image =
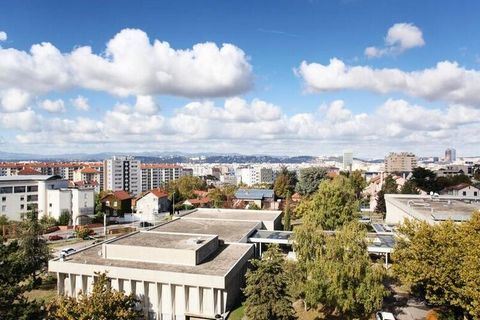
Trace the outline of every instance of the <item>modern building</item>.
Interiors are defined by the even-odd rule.
[[[153,189],[143,193],[135,200],[136,212],[137,215],[141,216],[142,221],[154,221],[158,220],[164,216],[164,215],[169,213],[170,208],[171,204],[168,198],[168,194],[162,189]]]
[[[457,161],[456,160],[456,150],[453,148],[448,148],[445,150],[445,154],[444,161],[449,163]]]
[[[353,153],[350,151],[344,151],[343,154],[343,170],[348,171],[352,171],[353,163]]]
[[[122,156],[115,156],[110,159],[104,160],[104,167],[103,171],[104,177],[104,190],[113,191],[118,191],[123,190],[137,196],[142,190],[142,179],[141,164],[140,160],[136,160],[132,157]]]
[[[415,195],[393,194],[385,194],[386,208],[386,217],[385,222],[388,224],[398,224],[403,222],[405,218],[423,221],[430,223],[437,223],[442,221],[451,220],[457,222],[461,222],[469,220],[472,214],[476,211],[480,210],[480,200],[476,197],[441,195]]]
[[[152,190],[150,189],[164,188],[170,181],[178,179],[182,176],[182,167],[177,165],[165,164],[141,164],[141,171],[142,191]]]
[[[272,168],[258,167],[249,167],[243,168],[238,169],[237,175],[240,177],[239,182],[243,183],[249,186],[260,184],[273,184],[275,177],[274,172]]]
[[[76,297],[80,291],[90,294],[95,280],[95,272],[107,272],[112,287],[128,294],[132,293],[139,298],[146,319],[218,319],[225,318],[228,312],[232,310],[240,295],[249,259],[254,258],[258,244],[249,243],[249,239],[259,230],[264,229],[272,231],[281,224],[281,211],[197,209],[196,211],[154,228],[144,231],[139,231],[82,249],[64,258],[57,258],[49,261],[49,271],[57,273],[57,283],[58,293]]]
[[[417,161],[416,156],[412,153],[407,152],[395,153],[392,152],[385,157],[385,171],[388,173],[399,173],[412,172],[417,166]]]
[[[33,175],[0,177],[0,215],[6,215],[10,220],[20,221],[29,210],[36,209],[39,217],[48,216],[58,219],[62,212],[67,211],[72,215],[72,219],[75,221],[79,215],[88,215],[94,213],[94,190],[90,188],[68,188],[68,181],[58,176]]]

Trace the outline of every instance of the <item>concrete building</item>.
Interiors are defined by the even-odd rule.
[[[100,184],[101,180],[101,172],[92,167],[84,167],[84,168],[77,170],[73,173],[73,181],[76,182],[81,181],[85,182],[90,183],[94,182],[96,184]]]
[[[254,204],[260,208],[270,209],[274,209],[275,203],[275,199],[274,191],[269,189],[238,189],[235,194],[235,200],[244,202],[247,204]]]
[[[68,181],[58,176],[30,175],[22,176],[18,176],[0,177],[0,214],[6,215],[9,219],[17,221],[21,220],[28,211],[34,208],[36,209],[40,218],[46,215],[58,219],[60,215],[63,211],[67,211],[72,214],[74,221],[78,215],[86,215],[94,213],[94,190],[90,188],[79,189],[77,188],[68,188]]]
[[[239,181],[249,186],[257,184],[270,184],[274,183],[275,176],[272,168],[258,167],[249,167],[247,168],[242,168],[238,169],[237,175],[240,177]]]
[[[444,161],[449,163],[457,161],[456,160],[456,150],[453,148],[448,148],[445,150],[445,154]]]
[[[385,194],[385,198],[387,211],[385,222],[388,224],[400,224],[405,218],[425,221],[432,224],[447,220],[458,222],[469,220],[473,212],[480,210],[480,200],[477,198],[461,196],[437,195],[434,196],[424,195]]]
[[[140,300],[146,319],[217,319],[225,316],[231,310],[240,294],[240,289],[244,284],[244,277],[249,259],[254,257],[257,245],[248,242],[249,238],[260,229],[272,230],[280,224],[281,212],[246,210],[199,209],[187,215],[146,231],[136,232],[82,249],[64,258],[59,258],[49,261],[49,271],[57,273],[57,286],[59,294],[64,294],[75,297],[81,292],[91,293],[96,271],[106,272],[114,289],[135,294]]]
[[[171,203],[168,198],[168,194],[162,189],[153,189],[146,192],[142,193],[140,197],[136,199],[135,203],[137,215],[141,215],[142,221],[155,221],[163,217],[164,215],[169,213]]]
[[[417,161],[416,157],[413,153],[405,152],[399,153],[391,153],[385,157],[385,171],[388,173],[393,173],[398,172],[400,173],[405,172],[409,172],[413,171],[413,169],[417,167]]]
[[[141,170],[142,192],[148,190],[160,188],[164,188],[170,181],[178,179],[182,176],[182,167],[177,165],[165,164],[141,164]]]
[[[473,165],[461,164],[456,164],[454,165],[447,165],[442,167],[435,171],[438,177],[446,177],[458,175],[466,175],[470,177],[472,177],[473,173]]]
[[[104,190],[115,191],[124,190],[134,195],[138,195],[142,190],[142,181],[141,162],[132,157],[120,156],[115,156],[104,161],[104,167],[103,171],[104,175]]]
[[[348,171],[352,171],[353,163],[353,153],[350,151],[344,151],[343,154],[343,170]]]

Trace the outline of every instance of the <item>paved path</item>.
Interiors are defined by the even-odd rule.
[[[416,302],[416,301],[412,299],[408,299],[406,306],[398,307],[396,310],[396,319],[401,320],[424,320],[430,308],[426,307],[423,303]]]

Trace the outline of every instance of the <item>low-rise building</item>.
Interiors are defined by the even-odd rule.
[[[106,213],[110,216],[122,216],[126,213],[132,213],[132,201],[133,197],[127,192],[122,190],[118,191],[111,192],[103,196],[101,200],[102,206],[102,211]]]
[[[143,221],[155,221],[162,217],[169,212],[171,204],[166,191],[162,189],[153,189],[143,193],[137,198],[135,202],[136,210],[137,215],[141,216]]]
[[[274,191],[270,189],[238,189],[235,194],[235,198],[237,201],[241,201],[247,204],[254,204],[260,208],[271,209],[277,209],[273,207],[275,206]]]
[[[218,319],[226,316],[232,309],[240,296],[249,259],[254,258],[257,245],[248,242],[250,236],[260,229],[273,230],[281,224],[281,211],[199,209],[191,213],[169,222],[145,231],[136,232],[82,249],[64,258],[57,258],[49,261],[49,271],[57,273],[57,287],[59,294],[77,297],[80,291],[90,294],[95,280],[95,272],[106,272],[114,289],[123,291],[127,294],[133,293],[140,301],[146,319]]]
[[[444,195],[435,195],[431,196],[427,195],[388,194],[387,194],[385,195],[386,209],[386,215],[385,222],[388,224],[397,224],[401,223],[406,219],[413,219],[423,221],[430,223],[437,223],[442,221],[451,220],[457,222],[461,222],[469,220],[471,216],[475,211],[480,210],[480,200],[477,198],[473,198]]]
[[[473,198],[480,199],[480,189],[477,188],[469,184],[465,183],[462,183],[457,185],[448,187],[444,189],[439,193],[443,195],[448,195],[460,197]]]

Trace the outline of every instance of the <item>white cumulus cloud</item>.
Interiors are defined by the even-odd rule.
[[[8,89],[0,93],[0,109],[5,112],[16,112],[20,111],[25,110],[30,102],[30,97],[29,93],[18,89],[12,88],[13,89]]]
[[[370,58],[379,57],[386,55],[393,54],[399,54],[407,50],[412,48],[424,46],[425,42],[423,38],[423,33],[418,27],[411,23],[398,23],[390,27],[387,33],[385,40],[385,46],[380,48],[374,47],[367,47],[364,52],[366,56]]]
[[[376,69],[368,66],[348,66],[341,60],[334,58],[328,64],[310,63],[303,61],[300,66],[295,72],[303,79],[308,92],[324,92],[348,89],[373,91],[382,94],[399,92],[414,97],[423,98],[429,100],[441,100],[451,103],[458,103],[480,107],[480,71],[461,67],[455,62],[446,61],[440,62],[432,68],[408,72],[393,68]]]
[[[46,99],[40,103],[41,108],[48,112],[52,113],[56,113],[65,112],[65,108],[64,101],[61,99],[54,100]]]
[[[3,31],[0,31],[0,41],[6,41],[7,39],[7,33]]]
[[[90,107],[89,103],[88,98],[84,97],[85,96],[78,95],[76,98],[72,99],[71,98],[71,103],[77,110],[84,111],[88,111]]]

